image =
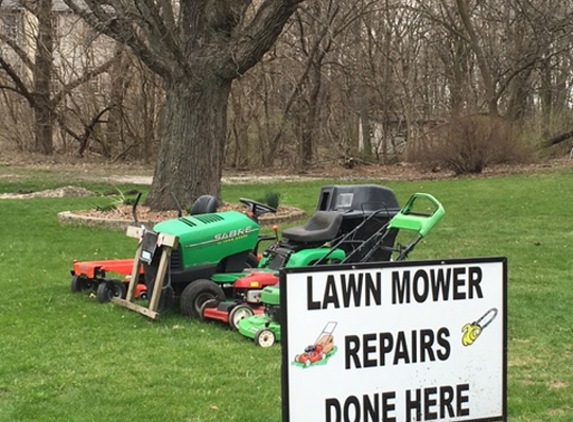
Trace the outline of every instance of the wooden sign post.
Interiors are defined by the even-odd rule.
[[[177,237],[170,235],[159,233],[153,233],[152,239],[156,239],[155,245],[151,245],[146,242],[145,235],[146,229],[137,227],[129,226],[126,235],[129,237],[140,239],[136,252],[130,281],[126,297],[125,299],[117,298],[113,298],[112,302],[126,308],[146,316],[153,320],[159,319],[158,306],[161,293],[164,284],[164,280],[172,249],[176,247],[178,242]],[[150,263],[156,248],[161,249],[161,255],[158,268],[155,277],[154,287],[149,300],[149,308],[133,303],[135,288],[139,281],[139,269],[143,261],[144,262]]]

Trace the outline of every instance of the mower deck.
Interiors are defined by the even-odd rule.
[[[230,322],[230,314],[235,307],[240,306],[240,303],[234,302],[222,302],[216,307],[211,308],[207,307],[203,310],[203,318],[207,319],[220,321],[227,324]],[[253,315],[259,315],[264,313],[264,306],[262,305],[256,306],[258,307],[250,306]]]
[[[119,260],[86,261],[81,262],[79,261],[73,261],[73,273],[77,276],[83,276],[90,279],[95,279],[106,273],[110,272],[126,276],[131,274],[133,269],[134,259],[123,259]],[[143,268],[140,266],[140,274],[143,274]]]

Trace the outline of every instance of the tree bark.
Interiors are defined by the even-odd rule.
[[[157,210],[177,209],[173,196],[174,195],[182,206],[190,205],[199,194],[209,194],[220,197],[220,182],[222,175],[223,154],[227,123],[227,105],[231,84],[230,80],[213,79],[206,83],[199,85],[183,77],[166,88],[166,102],[162,113],[160,125],[162,129],[160,133],[161,146],[155,168],[153,180],[146,205]]]
[[[34,108],[35,122],[34,133],[35,131],[35,151],[47,155],[53,154],[53,130],[56,119],[51,99],[52,91],[53,59],[53,38],[52,15],[52,0],[40,0],[38,3],[36,16],[38,20],[38,32],[36,40],[36,49],[34,71],[34,87],[37,107]]]

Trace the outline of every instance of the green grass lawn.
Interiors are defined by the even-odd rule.
[[[69,288],[71,261],[133,257],[135,244],[121,232],[59,225],[56,214],[60,211],[91,208],[112,198],[0,200],[0,290],[0,421],[217,421],[264,422],[281,420],[280,347],[262,349],[221,325],[187,319],[172,311],[156,323],[112,304],[103,305],[84,295],[71,295]],[[570,422],[573,417],[573,215],[573,168],[529,176],[413,182],[376,182],[392,188],[403,204],[413,192],[430,192],[443,203],[447,215],[411,255],[409,259],[425,259],[503,256],[508,257],[508,421],[515,422]],[[232,202],[241,197],[260,198],[267,190],[281,192],[281,202],[313,212],[320,187],[334,181],[274,184],[223,186],[223,199]],[[72,184],[72,180],[63,181],[48,173],[39,172],[10,184],[0,177],[0,193],[44,189]],[[108,185],[83,182],[79,185],[100,192],[116,188]],[[0,166],[0,175],[11,170]],[[134,186],[116,186],[127,191]]]

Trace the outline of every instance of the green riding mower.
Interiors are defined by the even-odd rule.
[[[363,220],[338,240],[332,243],[331,250],[345,249],[346,255],[340,263],[395,261],[404,260],[420,241],[427,236],[432,229],[441,219],[445,213],[443,206],[431,195],[423,193],[416,193],[411,197],[403,208],[377,229],[372,229],[380,224],[375,221],[388,218],[388,209],[384,208],[364,214]],[[243,336],[253,339],[256,345],[263,347],[269,347],[280,340],[280,323],[281,319],[280,304],[280,283],[273,286],[266,286],[261,293],[261,302],[264,306],[264,312],[243,319],[238,322],[238,330]],[[394,245],[398,232],[405,232],[411,234],[410,239],[405,245]],[[318,260],[314,265],[326,263],[322,260]],[[305,228],[295,230],[302,234]],[[324,254],[324,260],[328,260],[329,254]]]
[[[142,228],[138,233],[140,244],[145,246],[137,266],[134,259],[100,261],[74,262],[71,285],[72,292],[88,291],[97,292],[98,299],[102,302],[125,297],[128,285],[134,274],[141,280],[137,285],[130,299],[151,298],[162,251],[161,234],[175,237],[177,245],[170,250],[170,256],[162,286],[159,306],[159,310],[165,310],[172,306],[175,295],[180,296],[185,290],[186,294],[185,310],[188,310],[188,301],[195,302],[205,295],[205,289],[185,289],[194,281],[200,287],[215,274],[234,273],[258,266],[257,250],[260,241],[274,238],[267,236],[259,236],[260,230],[258,219],[263,214],[277,212],[273,207],[243,197],[239,201],[247,206],[248,211],[244,213],[233,211],[215,213],[217,201],[215,197],[205,195],[196,201],[189,216],[182,216],[155,224],[152,230]],[[139,200],[139,196],[133,208],[134,225],[130,229],[141,226],[137,219],[136,207]],[[220,294],[217,289],[212,295]],[[194,313],[198,317],[198,308]]]

